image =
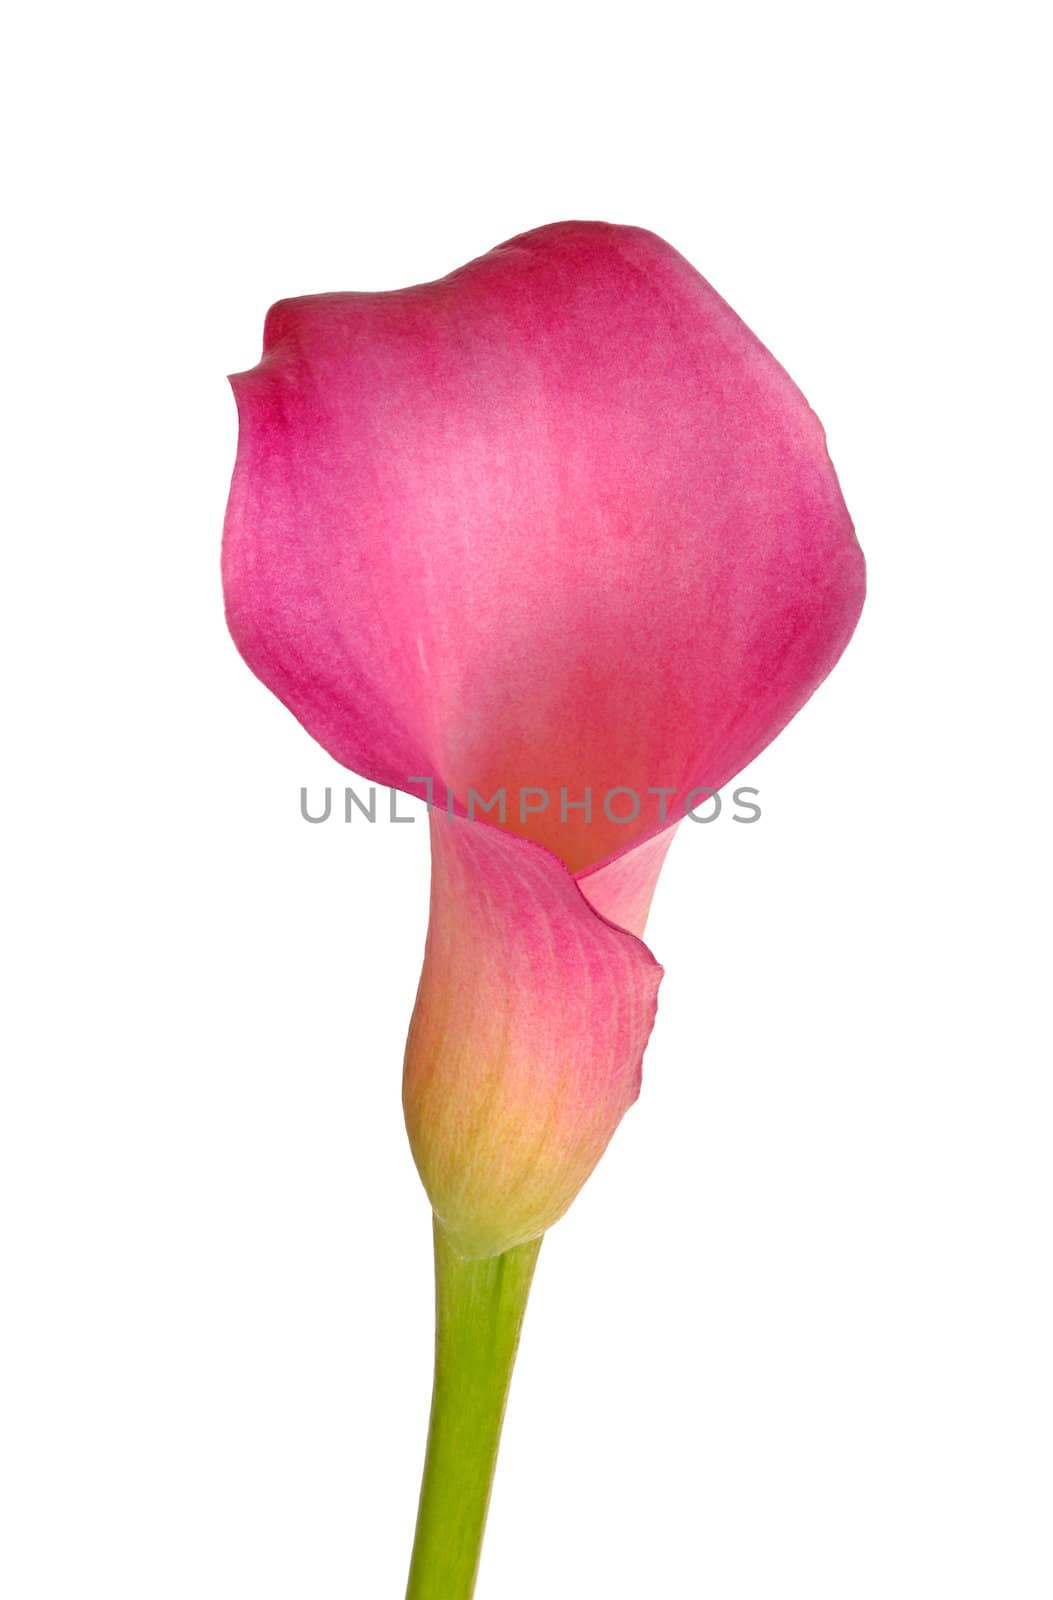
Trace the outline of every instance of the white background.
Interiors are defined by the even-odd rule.
[[[420,962],[427,898],[427,829],[303,824],[298,791],[345,778],[241,664],[224,631],[216,561],[236,426],[224,374],[256,361],[265,307],[279,296],[339,288],[392,288],[439,275],[525,227],[576,215],[648,225],[685,252],[767,342],[820,411],[870,566],[870,599],[856,638],[828,684],[751,772],[765,811],[757,826],[683,827],[660,886],[648,940],[668,970],[641,1096],[589,1186],[544,1246],[508,1418],[478,1600],[686,1595],[701,1600],[1049,1600],[1051,1547],[1050,1087],[1046,1008],[1047,691],[1038,656],[1049,619],[1048,413],[1037,21],[1023,5],[477,6],[216,4],[23,8],[6,68],[9,237],[5,257],[5,669],[11,990],[2,1130],[3,1592],[12,1600],[399,1600],[408,1556],[430,1385],[431,1299],[428,1210],[404,1143],[399,1060]]]

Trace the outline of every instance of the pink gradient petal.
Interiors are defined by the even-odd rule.
[[[546,850],[492,827],[436,812],[432,814],[432,903],[425,960],[405,1057],[404,1102],[411,1147],[437,1214],[465,1255],[491,1255],[538,1236],[562,1215],[596,1164],[626,1109],[638,1095],[643,1051],[653,1023],[661,969],[642,942],[596,915],[565,868]]]
[[[816,417],[790,379],[716,292],[668,245],[643,229],[565,222],[520,236],[438,282],[390,293],[330,294],[279,303],[268,316],[261,365],[234,380],[242,427],[225,534],[224,572],[230,628],[247,662],[339,761],[370,778],[402,787],[419,772],[450,784],[463,804],[468,788],[547,788],[549,808],[522,818],[512,803],[507,826],[541,842],[579,872],[661,828],[654,788],[720,787],[756,755],[807,699],[846,645],[862,605],[865,568]],[[619,786],[647,797],[628,824],[607,816],[603,797]],[[558,813],[561,789],[572,804],[593,789],[593,815]]]

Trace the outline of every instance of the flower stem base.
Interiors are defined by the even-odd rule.
[[[484,1260],[467,1260],[457,1253],[437,1219],[435,1223],[436,1317],[435,1373],[427,1450],[406,1600],[472,1600],[506,1401],[522,1324],[541,1239]]]

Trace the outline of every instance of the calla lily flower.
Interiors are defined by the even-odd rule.
[[[223,547],[228,626],[246,662],[336,760],[370,780],[418,795],[429,780],[432,861],[431,924],[405,1059],[404,1102],[411,1147],[437,1219],[439,1262],[500,1302],[498,1263],[528,1279],[539,1239],[571,1204],[637,1094],[662,971],[640,936],[675,823],[754,759],[803,705],[845,649],[864,600],[864,564],[816,416],[781,367],[708,283],[673,248],[643,229],[570,221],[525,233],[439,281],[394,292],[325,294],[280,302],[267,315],[261,364],[233,380],[241,428]],[[442,1537],[426,1530],[411,1594],[468,1595],[473,1578],[437,1577]]]

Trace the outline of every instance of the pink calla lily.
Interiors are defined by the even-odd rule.
[[[431,926],[405,1063],[405,1112],[415,1158],[447,1242],[462,1260],[481,1262],[538,1239],[571,1203],[636,1094],[662,972],[639,936],[674,823],[693,796],[720,789],[782,729],[830,670],[852,634],[864,597],[864,564],[817,419],[784,371],[716,292],[668,244],[640,229],[570,221],[523,234],[439,281],[395,292],[330,294],[281,302],[268,315],[261,364],[234,379],[241,434],[225,530],[224,575],[230,629],[247,663],[338,761],[371,780],[420,795],[423,777],[433,779]],[[507,814],[477,809],[503,791]]]
[[[279,303],[268,315],[262,363],[234,380],[242,430],[225,532],[224,571],[230,629],[246,661],[336,759],[363,776],[419,795],[424,775],[434,781],[432,928],[406,1062],[406,1110],[415,1155],[436,1211],[472,1252],[492,1253],[544,1232],[572,1200],[637,1091],[660,971],[639,941],[647,907],[670,828],[692,791],[719,790],[779,732],[834,664],[853,630],[864,596],[864,565],[816,417],[780,366],[693,268],[655,235],[633,228],[567,222],[520,236],[439,282],[396,292],[323,295]],[[507,831],[477,809],[471,825],[461,820],[471,787],[484,803],[506,791]]]

